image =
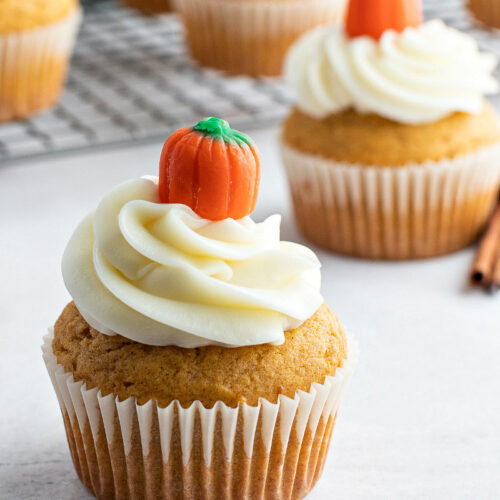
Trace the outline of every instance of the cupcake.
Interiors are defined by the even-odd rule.
[[[474,16],[477,20],[489,26],[500,28],[500,3],[496,0],[468,0],[468,7],[470,11]]]
[[[71,455],[80,480],[98,498],[185,498],[302,498],[314,486],[322,471],[341,398],[352,373],[357,354],[355,345],[320,295],[320,265],[314,253],[301,245],[279,240],[280,217],[275,215],[258,224],[249,217],[256,203],[260,165],[257,149],[248,136],[233,130],[221,119],[210,118],[191,128],[181,128],[166,141],[160,160],[160,176],[131,179],[108,192],[95,211],[82,221],[71,238],[63,256],[63,278],[73,300],[63,311],[43,345],[44,358],[61,407]]]
[[[176,9],[182,16],[184,22],[187,40],[192,56],[202,65],[226,71],[233,74],[245,74],[255,76],[275,76],[281,73],[283,59],[288,48],[302,33],[318,25],[331,23],[340,20],[344,12],[345,0],[175,0]]]
[[[57,100],[65,81],[68,65],[81,16],[77,0],[2,0],[0,4],[0,66],[0,121],[24,118],[52,106]]]
[[[145,14],[160,14],[164,13],[171,12],[170,0],[122,0],[122,2],[130,7],[134,8],[140,11]]]
[[[318,245],[343,254],[374,259],[402,259],[431,257],[459,250],[473,242],[489,217],[497,196],[500,179],[500,127],[497,114],[485,100],[483,95],[496,92],[499,86],[491,74],[497,62],[493,55],[480,53],[474,40],[437,20],[420,23],[420,2],[392,1],[387,3],[359,0],[350,2],[345,27],[323,27],[306,34],[293,47],[287,57],[285,71],[287,80],[296,90],[297,104],[284,122],[281,139],[283,161],[288,175],[296,218],[305,236]]]

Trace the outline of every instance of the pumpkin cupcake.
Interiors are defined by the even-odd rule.
[[[123,3],[142,12],[142,13],[150,15],[155,14],[161,14],[171,12],[170,0],[122,0]]]
[[[345,0],[175,0],[176,9],[182,16],[185,27],[187,42],[193,57],[202,65],[226,71],[233,74],[245,74],[253,76],[275,76],[281,74],[284,56],[291,44],[304,32],[316,26],[339,21],[344,13]]]
[[[490,214],[496,199],[500,182],[500,128],[497,114],[485,100],[484,95],[498,91],[498,84],[491,75],[497,61],[494,56],[480,53],[473,39],[437,21],[421,23],[421,3],[401,0],[384,1],[352,0],[349,5],[346,26],[317,29],[307,34],[291,49],[286,61],[286,78],[296,91],[297,103],[282,127],[282,153],[289,180],[297,221],[305,235],[315,243],[339,253],[368,258],[399,259],[431,257],[461,249],[474,241]]]
[[[477,20],[489,26],[500,28],[500,2],[497,0],[468,0],[468,7],[471,12]]]
[[[320,295],[320,265],[315,255],[304,246],[279,240],[280,217],[275,215],[258,224],[249,217],[257,200],[260,166],[258,151],[248,136],[233,130],[223,121],[212,117],[191,128],[181,128],[165,142],[160,161],[160,176],[128,180],[107,194],[94,212],[83,220],[71,238],[63,258],[63,276],[73,301],[65,308],[43,346],[44,357],[61,407],[69,446],[78,477],[98,499],[119,498],[185,498],[302,498],[314,485],[322,471],[339,404],[355,364],[356,349]]]
[[[65,80],[71,53],[81,16],[77,0],[1,0],[0,5],[0,67],[0,121],[23,118],[52,106],[57,100]]]

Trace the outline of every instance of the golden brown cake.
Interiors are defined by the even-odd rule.
[[[249,218],[257,199],[261,163],[256,146],[247,135],[231,129],[225,121],[214,117],[202,120],[195,127],[184,127],[171,134],[161,152],[159,177],[146,176],[124,182],[107,193],[98,206],[76,229],[64,252],[62,267],[64,282],[74,301],[67,305],[43,345],[44,358],[60,404],[74,467],[83,484],[99,499],[128,498],[132,500],[181,498],[188,500],[202,498],[301,499],[311,490],[322,472],[339,406],[357,359],[356,345],[349,340],[336,316],[326,306],[320,292],[320,264],[314,253],[301,245],[280,240],[280,217],[275,215],[258,224]]]
[[[340,162],[370,166],[380,166],[401,167],[408,164],[442,160],[444,158],[451,159],[477,151],[482,148],[490,146],[500,141],[500,122],[497,114],[490,104],[485,102],[483,109],[479,114],[454,113],[439,120],[418,126],[400,123],[372,114],[362,115],[351,109],[320,119],[316,119],[297,109],[293,110],[283,124],[283,138],[286,143],[299,152],[319,156]]]
[[[500,28],[500,3],[496,0],[468,0],[467,4],[469,9],[476,19],[481,22],[489,26]]]
[[[218,401],[223,401],[227,406],[236,407],[240,402],[255,406],[261,397],[275,404],[280,394],[293,398],[297,390],[308,391],[313,382],[323,383],[327,376],[334,376],[336,368],[341,366],[347,353],[347,345],[344,330],[337,318],[325,304],[310,318],[298,328],[285,333],[285,343],[277,346],[267,344],[230,349],[214,346],[185,349],[173,346],[148,346],[122,337],[105,335],[90,327],[73,303],[68,304],[55,324],[54,331],[53,350],[58,362],[67,372],[72,371],[75,381],[85,381],[87,388],[97,387],[103,395],[116,394],[120,400],[135,397],[140,405],[153,398],[162,407],[166,407],[174,400],[179,400],[184,407],[188,407],[195,401],[199,401],[209,409]]]
[[[339,21],[344,13],[345,0],[177,0],[176,9],[181,15],[184,23],[187,41],[192,55],[201,65],[223,70],[233,74],[245,74],[255,76],[275,76],[281,73],[284,56],[288,48],[302,33],[316,26]]]
[[[419,20],[421,6],[419,1],[403,3],[400,10],[365,0],[350,0],[345,27],[319,28],[308,33],[291,48],[285,67],[286,78],[296,91],[297,103],[284,123],[281,137],[283,161],[287,172],[297,221],[304,234],[314,243],[342,254],[373,259],[402,259],[431,257],[456,251],[472,243],[483,228],[495,203],[500,183],[500,122],[497,114],[483,95],[497,92],[498,84],[492,75],[497,60],[494,56],[480,53],[474,40],[436,20],[424,23]],[[408,19],[397,19],[400,13],[407,13]]]
[[[80,10],[77,0],[5,0],[0,3],[0,42],[4,48],[0,55],[0,121],[27,117],[54,104],[60,93],[65,80],[70,56],[80,19]]]
[[[160,14],[170,12],[172,11],[171,4],[171,0],[122,0],[123,3],[129,6],[139,10],[146,14]]]
[[[61,20],[65,18],[74,11],[78,4],[77,0],[38,0],[34,1],[26,0],[21,1],[17,0],[2,0],[0,3],[0,34],[4,35],[9,33],[20,32],[43,27]]]

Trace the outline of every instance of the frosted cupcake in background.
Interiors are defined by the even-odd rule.
[[[322,471],[341,398],[352,373],[357,355],[355,346],[320,295],[320,265],[314,253],[301,245],[279,240],[280,217],[275,215],[258,224],[249,217],[256,204],[261,164],[256,147],[248,136],[229,128],[228,123],[212,117],[191,128],[180,129],[167,140],[161,154],[159,178],[147,177],[129,180],[110,191],[94,211],[81,222],[63,253],[63,279],[74,301],[65,308],[43,346],[44,356],[61,408],[71,454],[79,478],[97,498],[164,499],[227,498],[278,499],[303,498],[314,485]]]
[[[285,66],[285,78],[296,91],[297,102],[282,129],[282,153],[291,189],[296,218],[301,229],[312,242],[339,253],[368,258],[399,259],[430,257],[461,249],[474,241],[490,214],[496,199],[500,182],[500,127],[497,114],[483,97],[498,91],[498,85],[492,74],[497,62],[493,55],[480,53],[474,40],[438,21],[422,22],[420,2],[352,0],[349,5],[345,27],[322,27],[304,35],[289,52]]]
[[[340,21],[344,13],[346,0],[175,0],[176,10],[181,14],[185,27],[187,42],[192,56],[202,65],[226,71],[233,74],[245,74],[255,76],[275,76],[280,74],[285,54],[292,43],[303,33],[316,26]]]
[[[171,5],[171,0],[121,0],[124,4],[128,6],[136,9],[143,13],[148,15],[159,14],[167,13],[172,11]]]
[[[57,101],[65,82],[70,57],[81,17],[81,13],[77,0],[1,0],[0,5],[0,122],[15,119],[24,118],[50,107]]]

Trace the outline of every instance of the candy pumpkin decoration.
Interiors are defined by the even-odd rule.
[[[178,203],[187,205],[202,218],[217,220],[228,218],[238,219],[248,215],[254,210],[257,199],[260,176],[260,162],[258,153],[251,139],[246,135],[230,128],[227,122],[218,118],[211,117],[200,121],[195,127],[184,127],[173,133],[164,144],[160,160],[159,185],[160,200],[164,203]]]
[[[350,0],[347,12],[345,29],[347,34],[351,37],[368,36],[378,40],[386,30],[393,30],[400,32],[409,26],[417,26],[422,23],[423,18],[422,13],[422,5],[421,0]]]

